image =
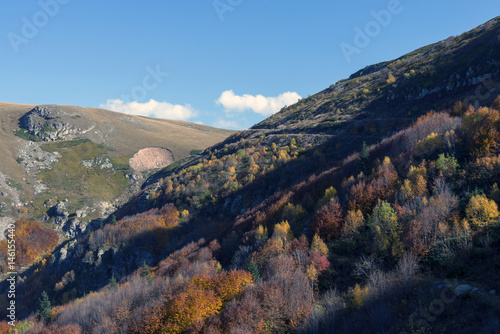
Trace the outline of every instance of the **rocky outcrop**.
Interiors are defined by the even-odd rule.
[[[18,162],[23,166],[27,173],[31,175],[35,175],[43,169],[50,169],[54,163],[55,163],[60,159],[62,155],[58,152],[49,152],[42,149],[40,143],[29,141],[23,141],[20,146],[18,152]]]
[[[65,234],[66,237],[70,238],[74,238],[82,234],[87,230],[87,226],[86,224],[81,222],[77,219],[73,218],[73,219],[68,220],[62,228],[62,230]]]
[[[141,150],[134,155],[129,161],[130,166],[136,171],[141,172],[153,169],[163,168],[169,165],[174,162],[174,157],[171,151],[165,148],[159,148],[150,147]]]
[[[98,168],[103,169],[108,169],[113,167],[113,166],[109,158],[105,157],[100,157],[98,156],[93,159],[83,160],[82,159],[81,163],[85,168],[90,169],[98,167]]]
[[[77,137],[83,130],[74,124],[76,122],[69,122],[64,119],[70,117],[76,120],[83,116],[76,114],[70,114],[59,107],[52,105],[47,106],[37,106],[22,117],[20,119],[20,127],[28,132],[44,141],[49,142],[60,140],[71,140]]]
[[[43,221],[48,222],[53,222],[56,230],[64,234],[65,237],[71,239],[100,227],[104,218],[108,216],[116,210],[116,208],[112,203],[103,201],[97,203],[91,207],[85,206],[71,213],[67,206],[67,200],[58,202],[48,210],[49,216]],[[96,219],[88,219],[87,216],[100,217]]]

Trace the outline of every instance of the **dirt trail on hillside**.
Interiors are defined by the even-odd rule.
[[[130,167],[136,171],[141,172],[146,171],[152,169],[162,168],[167,166],[174,162],[174,157],[171,151],[167,149],[163,148],[156,148],[152,147],[143,149],[136,153],[129,161]]]

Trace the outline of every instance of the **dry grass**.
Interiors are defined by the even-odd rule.
[[[161,147],[168,148],[173,153],[175,160],[189,156],[192,150],[201,150],[222,141],[235,131],[224,130],[182,121],[176,121],[150,118],[124,114],[96,108],[86,108],[71,106],[60,106],[71,114],[80,115],[71,119],[79,128],[86,129],[93,127],[95,128],[81,136],[111,149],[116,157],[130,157],[141,149],[148,147]],[[25,201],[31,199],[34,180],[30,180],[30,178],[16,160],[18,156],[17,153],[22,140],[13,133],[19,128],[19,118],[32,109],[35,105],[28,105],[0,102],[0,170],[6,177],[22,185],[24,190],[22,195]]]

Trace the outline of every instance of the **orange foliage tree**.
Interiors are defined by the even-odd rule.
[[[0,321],[0,334],[8,334],[9,332],[12,328],[6,321],[2,321],[1,323]]]
[[[215,291],[217,295],[221,298],[223,302],[227,302],[238,296],[242,292],[245,287],[253,282],[252,276],[248,271],[233,270],[228,272],[224,272],[215,276],[205,275],[198,276],[193,278],[193,282],[199,287],[205,289],[210,289]]]
[[[253,282],[251,274],[245,271],[234,271],[225,272],[218,274],[208,274],[198,275],[194,277],[180,289],[178,293],[174,294],[167,299],[165,303],[155,303],[148,308],[143,313],[143,317],[139,323],[132,326],[131,331],[135,333],[179,333],[187,331],[200,331],[205,324],[206,320],[213,316],[220,314],[225,304],[241,294],[247,286]]]
[[[27,265],[33,263],[39,256],[55,247],[58,242],[58,236],[56,231],[41,226],[36,220],[22,219],[15,222],[15,233],[16,265]],[[8,249],[7,245],[8,241],[6,239],[1,242],[0,253],[6,258]]]
[[[165,309],[165,326],[162,333],[180,333],[185,331],[192,326],[200,326],[205,319],[212,315],[218,314],[222,308],[222,299],[212,290],[200,288],[195,284],[188,284],[182,292],[173,297],[169,300]]]

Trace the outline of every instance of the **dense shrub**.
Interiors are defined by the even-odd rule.
[[[94,250],[105,245],[118,246],[126,243],[135,238],[137,243],[151,246],[153,245],[160,246],[165,243],[168,237],[168,231],[179,225],[179,212],[173,204],[169,203],[164,206],[160,209],[152,209],[145,213],[135,215],[131,217],[126,217],[115,224],[108,224],[102,230],[98,230],[92,233],[89,239],[89,245]],[[138,240],[137,237],[142,234],[147,239],[149,238],[154,240]],[[155,233],[146,234],[155,231]]]
[[[500,139],[500,135],[498,130],[500,125],[500,115],[498,110],[486,108],[480,108],[476,110],[471,110],[466,113],[462,127],[465,132],[471,154],[476,157],[485,156],[495,152],[498,146]]]
[[[15,263],[20,266],[24,265],[28,265],[34,262],[38,257],[54,248],[58,244],[58,233],[51,229],[42,227],[36,220],[21,219],[16,222],[14,235],[16,255]],[[0,254],[2,255],[4,266],[6,261],[8,248],[7,246],[8,240],[4,239],[0,244]]]

